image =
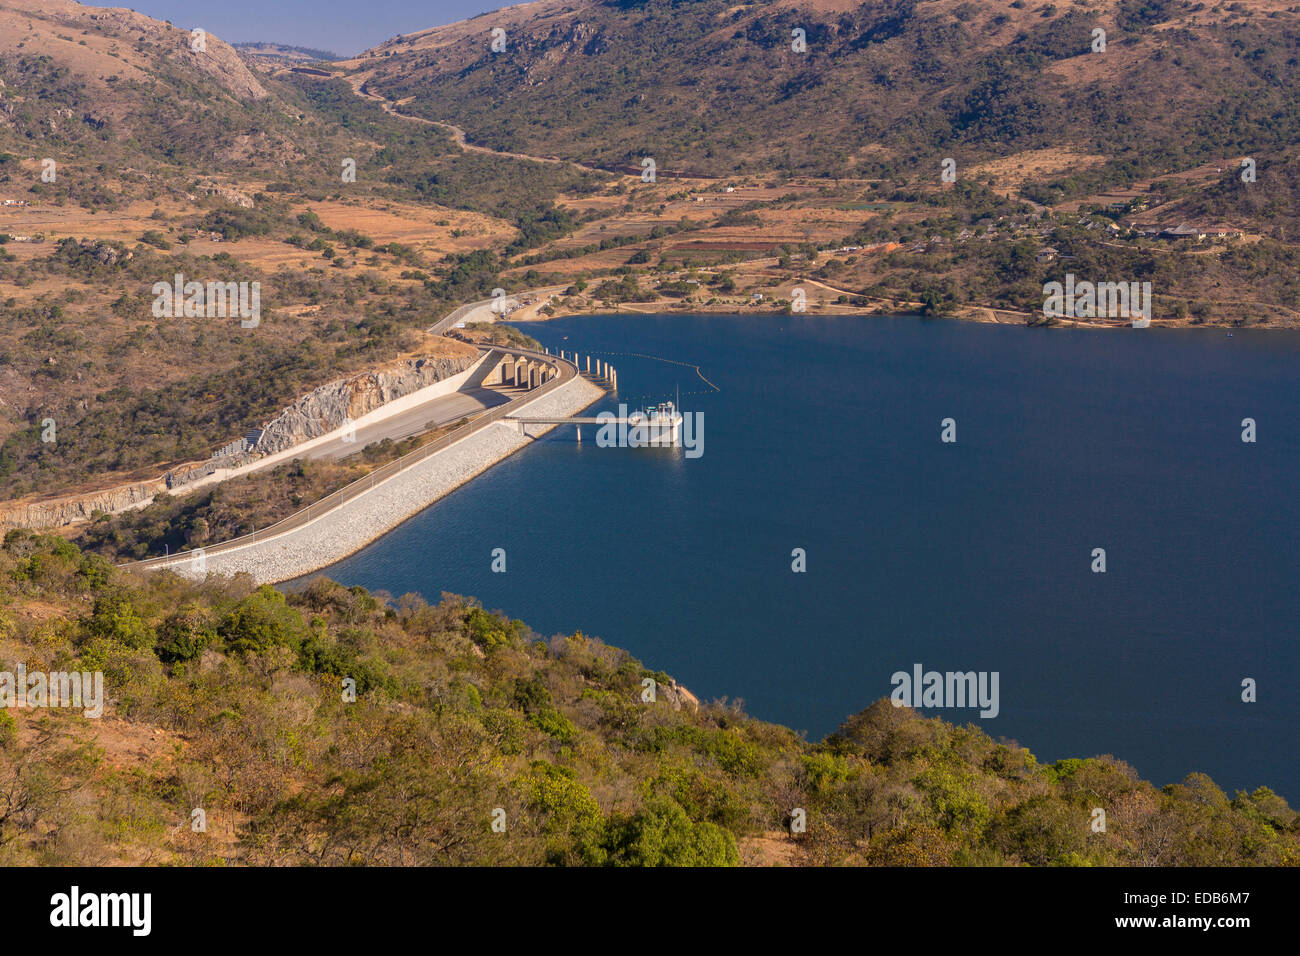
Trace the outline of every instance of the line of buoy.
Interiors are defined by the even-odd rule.
[[[699,365],[687,362],[644,353],[624,352],[602,352],[597,354],[643,358],[669,364],[674,364],[695,370],[699,378],[715,392],[721,392],[721,388],[706,377],[703,373]]]

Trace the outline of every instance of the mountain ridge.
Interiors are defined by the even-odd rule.
[[[1192,129],[1201,137],[1195,148],[1249,151],[1283,144],[1299,128],[1289,68],[1295,62],[1300,23],[1294,6],[1275,0],[1209,6],[1171,0],[1103,0],[1070,8],[1016,2],[978,5],[958,0],[752,4],[541,0],[390,40],[341,65],[413,113],[463,126],[476,141],[498,148],[616,164],[653,154],[664,165],[695,163],[695,172],[718,175],[780,168],[789,172],[849,175],[891,172],[891,164],[869,154],[883,147],[898,172],[950,155],[963,164],[1043,145],[1108,146],[1111,154],[1179,153]],[[795,27],[806,32],[807,54],[791,51]],[[504,52],[489,50],[495,27],[506,30]],[[1107,33],[1106,52],[1091,52],[1096,27]]]

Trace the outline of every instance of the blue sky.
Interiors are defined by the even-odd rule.
[[[169,20],[178,27],[204,29],[229,42],[264,40],[328,50],[344,55],[355,54],[393,36],[460,20],[513,4],[509,0],[334,0],[89,0],[92,4],[127,7],[160,20]]]

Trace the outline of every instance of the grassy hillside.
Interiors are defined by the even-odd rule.
[[[1115,758],[1073,759],[1043,766],[1019,746],[877,701],[818,744],[720,701],[696,706],[686,692],[622,651],[581,633],[544,640],[525,626],[450,594],[433,607],[412,594],[398,600],[321,580],[295,596],[240,581],[191,584],[171,575],[132,577],[56,538],[14,531],[0,547],[0,661],[5,669],[103,671],[110,704],[99,720],[62,710],[0,711],[0,864],[544,864],[571,865],[820,864],[921,865],[1293,865],[1300,862],[1300,822],[1284,801],[1264,788],[1229,798],[1200,773],[1165,788],[1152,787]],[[1104,834],[1090,828],[1097,806],[1107,811]],[[356,680],[356,702],[343,700],[342,678]],[[205,810],[206,831],[191,829],[194,809]],[[642,696],[648,679],[658,688],[654,703]],[[790,833],[802,809],[807,832]]]

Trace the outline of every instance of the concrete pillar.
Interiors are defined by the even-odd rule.
[[[581,438],[581,425],[576,426],[577,432],[577,443],[581,443],[582,439]]]
[[[588,355],[586,361],[586,372],[589,374],[591,370],[591,357],[592,356]]]

